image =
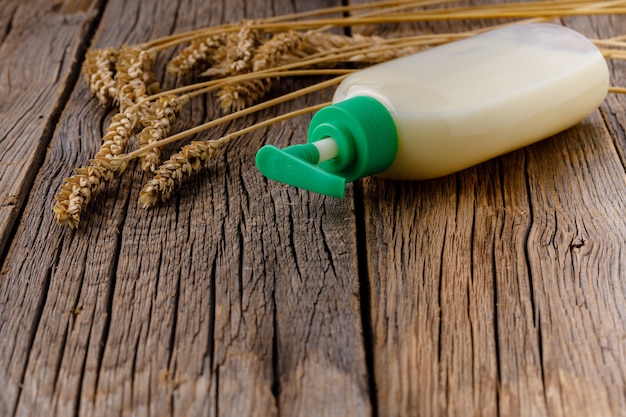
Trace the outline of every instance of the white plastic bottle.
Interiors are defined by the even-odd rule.
[[[368,68],[351,75],[340,84],[333,99],[334,104],[319,111],[313,118],[309,127],[309,144],[279,149],[268,144],[257,153],[257,167],[269,178],[328,195],[342,197],[346,182],[370,175],[399,179],[426,179],[447,175],[553,135],[576,124],[593,112],[605,98],[609,84],[608,68],[601,52],[584,36],[568,28],[550,24],[523,24],[506,27]]]

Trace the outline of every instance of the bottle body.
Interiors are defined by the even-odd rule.
[[[337,88],[333,101],[339,102],[358,96],[369,96],[379,101],[390,113],[396,125],[398,136],[398,151],[392,164],[377,176],[398,179],[426,179],[447,175],[553,135],[579,122],[593,112],[605,98],[609,83],[608,67],[600,51],[587,38],[572,30],[552,24],[526,24],[507,27],[368,68],[351,75]]]
[[[346,183],[369,175],[408,180],[436,178],[458,171],[548,137],[574,125],[596,110],[608,93],[609,77],[607,65],[601,52],[585,36],[564,27],[550,24],[523,24],[509,26],[365,69],[350,75],[338,86],[332,104],[321,109],[310,120],[307,143],[279,149],[269,144],[260,149],[256,158],[258,168],[268,178],[335,197],[343,196]]]

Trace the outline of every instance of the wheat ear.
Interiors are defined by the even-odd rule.
[[[300,115],[318,110],[330,104],[329,102],[316,105],[290,112],[255,124],[224,136],[216,140],[202,141],[195,141],[183,147],[180,152],[173,155],[157,169],[154,176],[143,188],[140,193],[139,204],[145,209],[151,208],[160,201],[165,202],[169,199],[177,181],[181,181],[184,177],[193,175],[209,165],[223,147],[236,138],[251,132]]]
[[[116,174],[121,174],[127,166],[127,162],[114,156],[124,154],[129,139],[138,123],[141,111],[145,106],[136,105],[150,92],[159,90],[151,69],[156,55],[139,48],[122,47],[117,55],[114,79],[117,91],[117,100],[120,106],[120,113],[114,115],[105,135],[99,150],[89,164],[75,170],[75,174],[65,179],[60,191],[55,197],[57,201],[53,209],[55,220],[61,224],[67,224],[74,229],[78,226],[80,219],[80,214],[93,197],[100,191],[105,184],[111,181]],[[101,52],[93,52],[94,62],[102,63],[105,55]],[[104,65],[90,66],[87,70],[93,72],[93,68],[104,69]]]
[[[114,175],[122,173],[127,165],[125,161],[119,158],[113,159],[103,159],[92,159],[89,165],[76,169],[74,175],[66,179],[60,191],[56,196],[57,202],[53,208],[54,214],[54,219],[60,224],[67,224],[72,228],[78,227],[82,211],[92,198],[101,190],[104,185],[112,180]]]
[[[156,142],[168,136],[172,128],[173,124],[179,116],[182,103],[176,96],[169,95],[163,96],[149,103],[144,112],[142,122],[144,128],[138,135],[137,145],[140,147]],[[161,160],[161,152],[159,148],[154,148],[141,156],[141,166],[143,170],[154,172]]]
[[[104,106],[110,105],[115,99],[118,93],[113,70],[118,57],[118,49],[110,47],[109,48],[89,50],[86,54],[84,63],[82,69],[85,76],[91,92],[99,101]]]
[[[205,64],[218,63],[223,61],[225,57],[226,36],[225,32],[207,36],[192,40],[190,45],[181,50],[178,54],[171,59],[167,67],[167,71],[173,74],[184,75],[196,69],[200,66]]]
[[[124,46],[120,50],[116,66],[115,80],[117,84],[118,92],[118,101],[121,111],[131,107],[150,94],[160,91],[158,83],[152,70],[152,66],[156,58],[156,53],[145,50],[140,48]]]
[[[125,112],[116,114],[112,117],[111,122],[102,140],[101,146],[99,150],[96,154],[94,159],[100,159],[109,158],[123,154],[126,150],[128,142],[138,123],[139,113],[128,108]]]
[[[252,55],[250,65],[247,69],[248,72],[260,72],[271,68],[279,64],[283,58],[298,48],[299,48],[302,42],[302,38],[300,34],[294,31],[276,34],[266,41],[262,43]],[[271,89],[271,78],[260,78],[237,83],[227,84],[223,86],[217,95],[218,100],[222,109],[228,112],[240,110],[256,103]]]

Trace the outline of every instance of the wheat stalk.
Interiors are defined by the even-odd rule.
[[[460,0],[442,0],[420,1],[408,1],[374,2],[368,5],[354,5],[322,9],[314,12],[288,15],[283,17],[258,20],[253,27],[270,32],[279,32],[289,30],[304,30],[335,27],[428,21],[463,20],[476,20],[501,18],[516,19],[550,19],[571,16],[613,14],[626,14],[626,4],[623,0],[601,1],[578,0],[521,2],[489,5],[437,8],[423,8],[427,6],[442,6],[460,2]],[[238,31],[237,25],[228,24],[169,36],[153,40],[140,46],[158,51],[211,34]],[[368,13],[324,19],[303,19],[308,17],[339,13],[352,13],[368,9]]]
[[[83,70],[91,92],[103,106],[118,105],[120,111],[113,116],[94,157],[65,181],[56,197],[54,216],[56,221],[74,228],[79,225],[81,213],[102,188],[123,172],[132,160],[139,159],[141,167],[155,174],[140,191],[139,202],[144,209],[169,198],[175,186],[183,177],[195,174],[208,165],[225,145],[251,131],[318,109],[326,103],[284,114],[208,141],[195,140],[161,163],[161,151],[165,146],[267,108],[337,84],[354,69],[341,68],[341,64],[350,63],[357,68],[385,61],[501,26],[566,16],[626,13],[626,1],[602,1],[570,0],[534,1],[498,5],[464,6],[457,0],[399,0],[336,7],[209,27],[150,40],[142,44],[90,50],[86,55]],[[387,38],[357,35],[347,36],[329,32],[328,28],[372,24],[490,18],[508,18],[508,22],[473,31]],[[172,135],[173,126],[184,106],[192,98],[215,92],[217,101],[226,115]],[[152,68],[159,51],[185,45],[168,63],[167,70],[183,81],[196,70],[212,80],[186,84],[162,93]],[[331,76],[335,77],[273,99],[262,101],[271,88],[274,79],[306,75]],[[626,60],[626,36],[593,40],[607,59]],[[609,92],[625,94],[626,89],[612,86]],[[128,152],[132,138],[136,138],[135,150]],[[340,17],[325,17],[338,13],[351,15]]]

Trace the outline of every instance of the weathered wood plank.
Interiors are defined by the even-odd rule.
[[[625,187],[623,161],[624,138],[623,97],[610,96],[600,110],[576,127],[549,140],[448,177],[425,182],[403,183],[373,179],[364,181],[365,217],[378,220],[366,223],[376,386],[380,415],[610,415],[624,414],[624,338],[624,255],[626,227],[623,221]],[[568,19],[566,23],[591,36],[599,34],[604,37],[623,34],[624,17]],[[613,82],[624,85],[623,71],[613,66]]]
[[[51,3],[47,1],[34,1],[23,2],[11,0],[3,3],[0,13],[0,72],[0,173],[0,253],[2,253],[12,228],[23,206],[48,144],[51,130],[63,105],[63,101],[77,74],[76,58],[84,46],[84,38],[95,17],[94,1]]]
[[[95,1],[53,3],[42,1],[7,1],[0,8],[0,130],[0,245],[0,254],[4,252],[12,228],[24,205],[50,138],[52,128],[64,104],[64,99],[77,73],[76,60],[85,44],[85,37],[96,15]],[[33,335],[30,325],[39,320],[41,303],[46,291],[45,264],[38,264],[42,273],[32,276],[4,268],[1,273],[0,280],[4,287],[9,283],[11,289],[2,292],[1,348],[3,359],[0,369],[0,378],[3,382],[3,391],[0,397],[0,415],[12,415],[20,394],[19,384],[24,373],[29,351],[15,340],[20,339],[28,344]],[[30,251],[17,247],[13,253],[26,260]],[[15,314],[12,321],[7,319],[10,314],[4,308],[7,304],[11,305]],[[43,248],[42,259],[54,252],[54,248]]]
[[[94,154],[109,116],[89,98],[86,86],[81,81],[70,97],[3,267],[4,276],[0,286],[3,339],[7,338],[0,351],[1,369],[14,395],[6,398],[7,410],[18,415],[41,414],[115,415],[119,414],[276,415],[284,409],[287,414],[367,415],[371,413],[358,296],[355,218],[351,199],[335,201],[267,182],[254,168],[254,152],[269,139],[278,144],[305,140],[304,117],[246,137],[247,144],[233,144],[215,161],[215,167],[185,183],[185,191],[166,204],[148,212],[139,209],[135,199],[147,176],[134,167],[108,186],[86,213],[78,231],[66,230],[53,223],[50,209],[62,178]],[[260,9],[258,1],[222,2],[138,2],[108,1],[94,42],[96,46],[117,46],[209,24],[326,6],[328,2],[273,2]],[[190,126],[217,116],[213,99],[192,101],[180,125]],[[258,115],[259,119],[328,98],[328,92]],[[297,82],[281,85],[285,91],[302,85]],[[243,126],[255,121],[253,117],[229,127]],[[223,131],[218,129],[202,137],[218,137]],[[155,65],[162,71],[166,54]],[[21,276],[31,277],[27,285],[17,279]],[[167,76],[166,86],[176,81]]]
[[[348,199],[334,200],[266,181],[254,168],[254,153],[263,143],[285,144],[304,141],[307,116],[257,132],[228,147],[205,173],[185,182],[183,191],[167,204],[144,212],[135,201],[146,176],[135,166],[108,187],[89,208],[78,231],[69,231],[53,223],[50,209],[62,178],[93,155],[110,114],[92,101],[82,80],[69,97],[3,265],[0,281],[0,415],[8,415],[420,415],[621,415],[625,407],[624,233],[625,98],[612,94],[598,112],[579,126],[542,143],[439,180],[409,183],[368,179],[349,189]],[[109,0],[94,40],[96,46],[116,46],[204,25],[330,5],[338,2],[291,2],[278,0],[260,7],[258,1],[212,2],[130,2]],[[624,17],[567,19],[567,25],[604,37],[622,33]],[[179,125],[190,126],[218,116],[212,98],[191,101]],[[327,91],[232,124],[229,130],[331,97]],[[365,236],[369,300],[360,300],[356,235]],[[0,10],[0,27],[14,27],[19,17],[17,2]],[[364,349],[372,349],[376,393],[369,393]],[[34,139],[49,136],[56,116],[45,116],[33,133]],[[461,30],[468,22],[412,26],[412,30]],[[626,85],[623,65],[612,65],[614,84]],[[361,301],[370,309],[364,338],[360,314]],[[89,4],[78,2],[39,12],[55,13]],[[46,146],[40,144],[39,157],[26,160],[25,166],[36,167]],[[0,68],[0,74],[13,74],[23,63]],[[303,84],[291,80],[277,87],[286,91]],[[20,31],[0,35],[3,45]],[[156,64],[161,73],[169,51]],[[15,177],[1,177],[0,185],[8,185]],[[219,137],[222,128],[201,136]],[[177,81],[168,75],[163,84],[174,85]],[[58,68],[71,68],[68,58]],[[53,104],[48,115],[61,112]]]

